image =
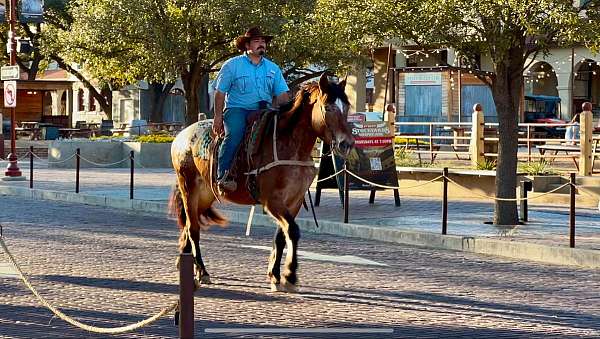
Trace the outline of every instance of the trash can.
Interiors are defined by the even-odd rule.
[[[54,140],[58,138],[59,134],[59,128],[56,126],[49,124],[41,124],[39,125],[40,131],[40,139],[43,140]]]

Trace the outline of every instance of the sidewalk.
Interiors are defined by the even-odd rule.
[[[441,236],[441,198],[404,196],[400,189],[401,207],[395,207],[392,191],[378,191],[373,205],[368,203],[369,191],[350,191],[349,224],[343,224],[343,212],[337,190],[324,190],[321,197],[321,205],[314,208],[321,227],[315,230],[312,214],[302,208],[298,218],[299,225],[305,230],[426,246],[465,250],[556,263],[600,267],[600,213],[597,209],[577,208],[576,223],[576,250],[569,249],[569,221],[568,206],[537,205],[532,201],[529,208],[529,220],[526,224],[513,227],[499,227],[484,223],[493,220],[493,201],[450,200],[448,208],[448,236]],[[75,195],[75,169],[49,169],[42,163],[35,163],[34,183],[35,197],[43,197],[58,200],[78,201],[90,204],[99,204],[113,207],[118,206],[155,212],[165,211],[167,198],[175,181],[175,175],[171,169],[135,169],[135,179],[134,206],[129,199],[129,169],[82,169],[80,179],[80,195]],[[15,182],[0,182],[0,194],[33,195],[29,190],[29,181]],[[218,208],[228,211],[232,222],[246,223],[249,206],[226,204]],[[257,207],[254,224],[270,224],[270,220]],[[19,162],[23,174],[29,178],[28,162]],[[57,191],[65,193],[49,195],[47,191]],[[6,162],[0,161],[0,166],[6,167]],[[576,255],[572,260],[564,256]]]

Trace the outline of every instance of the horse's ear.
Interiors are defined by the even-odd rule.
[[[327,71],[324,71],[320,77],[319,82],[319,88],[322,93],[328,93],[329,91],[329,82],[327,74]]]
[[[342,90],[344,90],[347,82],[347,73],[346,75],[342,81],[340,81],[338,85],[339,85]]]

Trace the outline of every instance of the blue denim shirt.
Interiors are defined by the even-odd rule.
[[[265,101],[272,104],[272,99],[289,90],[289,89],[284,79],[280,68],[274,63],[262,56],[260,63],[255,66],[248,55],[242,54],[226,61],[223,65],[216,79],[216,89],[225,94],[225,108],[241,108],[249,110],[257,110],[259,107],[259,101]]]

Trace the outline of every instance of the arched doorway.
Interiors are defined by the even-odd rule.
[[[600,103],[600,67],[596,61],[591,59],[585,59],[578,63],[575,68],[573,83],[573,112],[582,112],[581,104],[587,101],[592,103],[595,111],[597,111]]]
[[[557,96],[559,95],[558,88],[558,80],[554,69],[549,63],[542,61],[531,66],[525,77],[525,95],[536,95]]]

